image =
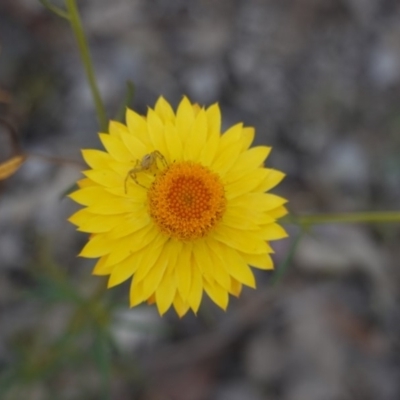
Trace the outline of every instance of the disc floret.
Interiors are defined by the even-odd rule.
[[[182,240],[194,240],[206,236],[216,225],[221,219],[226,208],[226,200],[222,183],[219,176],[200,164],[191,162],[181,162],[173,164],[159,175],[148,192],[149,212],[160,230],[175,238]]]

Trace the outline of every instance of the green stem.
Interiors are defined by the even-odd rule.
[[[283,222],[291,223],[304,226],[311,225],[331,223],[370,223],[379,222],[383,223],[394,222],[400,222],[400,212],[365,212],[361,213],[348,213],[326,214],[295,216],[288,216]]]
[[[51,4],[50,1],[51,0],[39,0],[42,5],[50,11],[54,13],[60,17],[65,19],[69,20],[69,16],[67,12],[58,7]]]
[[[84,32],[78,9],[76,5],[76,0],[65,0],[71,26],[77,41],[80,54],[85,70],[86,74],[92,94],[101,131],[107,131],[107,119],[105,110],[97,84],[87,41]]]
[[[130,104],[132,101],[134,96],[135,88],[134,84],[132,81],[128,80],[126,84],[126,94],[123,102],[116,116],[116,120],[119,121],[123,121],[125,116],[126,110],[126,109]]]
[[[277,268],[275,273],[272,278],[272,282],[271,282],[273,286],[279,283],[283,277],[286,272],[287,269],[293,258],[301,239],[302,239],[304,232],[302,229],[298,234],[297,236],[292,243],[287,253],[285,258],[282,262]]]

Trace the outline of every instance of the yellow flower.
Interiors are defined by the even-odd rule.
[[[197,314],[204,292],[220,307],[226,311],[230,295],[239,296],[243,285],[255,288],[255,280],[251,267],[267,270],[273,269],[269,241],[287,237],[286,231],[275,221],[287,213],[285,206],[286,200],[267,192],[278,184],[285,175],[281,172],[266,168],[262,165],[272,148],[264,146],[250,147],[254,137],[254,129],[238,123],[221,135],[221,117],[218,103],[204,109],[184,98],[175,112],[162,96],[153,109],[149,108],[146,118],[129,109],[126,114],[126,125],[113,121],[109,125],[109,134],[101,133],[99,137],[107,151],[83,150],[83,157],[91,169],[84,172],[86,178],[78,182],[80,189],[69,196],[84,207],[69,219],[81,231],[92,234],[79,256],[99,259],[93,271],[94,275],[109,275],[108,286],[113,287],[131,278],[130,305],[135,306],[145,301],[156,304],[161,316],[173,305],[180,318],[191,308]]]

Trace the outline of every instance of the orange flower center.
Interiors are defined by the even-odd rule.
[[[206,236],[221,219],[226,208],[226,200],[222,183],[219,176],[200,164],[189,162],[179,162],[171,165],[158,175],[148,192],[149,213],[162,232],[166,233],[172,237],[182,240],[194,240]]]

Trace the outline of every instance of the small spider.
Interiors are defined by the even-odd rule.
[[[142,160],[137,160],[135,167],[128,171],[127,175],[125,179],[125,193],[127,193],[127,182],[129,177],[136,183],[146,189],[148,188],[140,183],[137,178],[137,174],[141,172],[145,172],[151,170],[153,167],[158,168],[157,164],[157,160],[160,160],[164,167],[167,167],[167,162],[164,156],[157,150],[143,156]]]

